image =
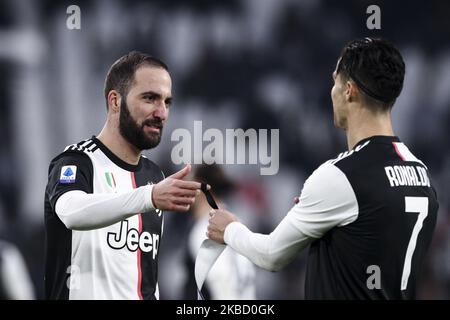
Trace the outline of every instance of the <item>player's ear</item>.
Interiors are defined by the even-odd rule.
[[[108,107],[111,112],[115,113],[120,111],[121,97],[121,95],[115,90],[111,90],[108,94]]]
[[[345,93],[345,97],[346,101],[350,102],[354,101],[358,90],[355,83],[353,81],[349,80],[347,82],[346,80]]]

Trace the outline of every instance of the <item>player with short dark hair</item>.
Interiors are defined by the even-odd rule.
[[[124,97],[127,93],[134,80],[134,76],[137,69],[144,65],[160,68],[169,72],[168,66],[163,62],[157,58],[136,51],[132,51],[118,59],[110,68],[105,79],[104,94],[106,103],[108,99],[108,95],[111,90],[115,90]],[[106,106],[108,109],[108,102]]]
[[[377,108],[381,111],[391,108],[402,90],[405,71],[405,65],[401,55],[397,49],[385,41],[378,39],[365,38],[352,41],[343,48],[337,68],[336,73],[340,74],[341,78],[345,81],[350,79],[354,81],[360,90],[361,96],[368,107]]]
[[[170,105],[172,100],[171,79],[167,66],[161,61],[146,54],[134,51],[117,60],[109,70],[105,83],[105,95],[107,106],[107,120],[99,135],[69,146],[50,162],[45,199],[46,255],[45,280],[46,297],[50,299],[158,299],[157,268],[159,246],[162,234],[163,210],[187,212],[200,190],[200,183],[182,180],[191,170],[189,165],[166,179],[159,167],[141,154],[142,150],[154,148],[159,144],[163,128],[168,118]]]
[[[273,232],[268,235],[253,233],[226,210],[212,210],[207,234],[211,239],[227,244],[262,268],[277,271],[294,259],[298,251],[310,246],[306,277],[306,299],[415,299],[417,281],[435,228],[438,206],[437,195],[430,181],[428,169],[422,161],[415,157],[393,132],[390,111],[402,89],[405,70],[405,65],[399,51],[389,43],[381,39],[366,38],[350,42],[344,49],[333,73],[334,85],[331,92],[335,125],[346,132],[348,147],[347,151],[321,165],[305,182],[298,202],[287,214]]]

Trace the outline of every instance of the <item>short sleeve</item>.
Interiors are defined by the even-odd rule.
[[[46,191],[52,208],[54,209],[56,202],[61,195],[68,191],[79,190],[89,193],[93,193],[93,168],[91,160],[88,155],[81,152],[71,152],[65,152],[53,159],[49,167],[48,182]]]
[[[287,215],[292,224],[302,232],[310,237],[317,238],[321,238],[329,229],[346,225],[355,221],[358,216],[358,202],[354,191],[345,174],[333,164],[325,163],[318,168],[305,182],[303,189],[300,196],[300,201],[291,209]]]

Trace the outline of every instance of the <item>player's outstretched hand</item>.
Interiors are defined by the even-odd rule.
[[[185,212],[189,210],[191,205],[195,202],[195,198],[200,192],[201,183],[193,181],[188,181],[182,180],[191,172],[191,165],[186,165],[184,168],[154,185],[152,193],[152,200],[155,207],[162,210]]]
[[[224,235],[225,229],[228,225],[230,223],[238,220],[233,214],[226,210],[220,209],[213,209],[210,211],[210,215],[209,224],[207,230],[207,237],[219,243],[224,243]]]

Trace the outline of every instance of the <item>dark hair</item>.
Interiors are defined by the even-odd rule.
[[[205,183],[207,183],[212,187],[211,192],[215,195],[220,198],[226,197],[233,189],[235,186],[233,182],[227,176],[222,167],[214,163],[209,165],[207,164],[202,164],[194,168],[194,180]]]
[[[386,110],[392,107],[397,97],[400,95],[403,85],[405,70],[405,65],[402,57],[399,51],[391,44],[383,39],[375,38],[366,38],[351,41],[343,49],[340,60],[337,67],[337,74],[341,73],[345,79],[351,78],[357,85],[362,92],[369,104],[378,106],[384,110]]]
[[[169,72],[169,70],[166,64],[160,60],[147,54],[137,51],[132,51],[118,59],[110,68],[106,76],[104,90],[105,99],[108,100],[108,93],[112,90],[117,90],[122,97],[126,97],[130,87],[134,79],[135,72],[142,66],[147,65],[163,69]],[[108,104],[106,101],[107,107],[108,109]]]

